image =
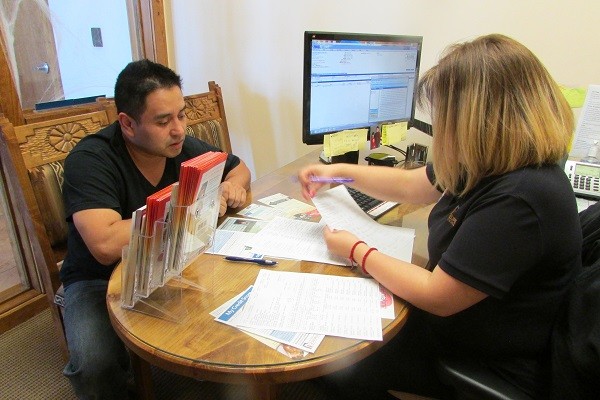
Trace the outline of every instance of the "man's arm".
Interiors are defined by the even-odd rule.
[[[126,220],[122,220],[120,214],[111,209],[88,209],[74,213],[72,218],[75,226],[94,258],[103,265],[110,265],[119,260],[121,257],[122,248],[129,243],[131,231],[131,219]]]
[[[223,215],[228,207],[236,208],[244,204],[246,200],[246,195],[250,185],[250,179],[251,175],[249,170],[245,163],[240,159],[240,163],[227,174],[222,184],[222,195],[219,215]]]

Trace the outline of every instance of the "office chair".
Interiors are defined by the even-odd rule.
[[[532,400],[532,398],[519,390],[514,386],[473,360],[453,357],[445,357],[439,359],[437,365],[437,372],[442,382],[454,388],[455,392],[456,398],[462,400]]]

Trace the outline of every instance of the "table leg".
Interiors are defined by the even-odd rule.
[[[154,391],[154,387],[152,377],[151,365],[148,363],[133,352],[130,352],[130,357],[132,364],[133,370],[137,393],[137,399],[142,400],[155,400]]]
[[[277,396],[280,391],[281,385],[271,384],[262,384],[256,383],[254,384],[248,385],[248,398],[251,399],[272,400],[276,400]]]

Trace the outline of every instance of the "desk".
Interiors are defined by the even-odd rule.
[[[400,331],[408,315],[406,305],[395,297],[395,320],[382,320],[383,341],[368,341],[326,336],[316,352],[301,360],[291,360],[236,329],[214,321],[210,312],[254,283],[260,269],[259,265],[225,262],[221,256],[204,254],[195,259],[184,271],[183,276],[205,287],[207,292],[184,290],[183,301],[188,310],[194,310],[182,322],[176,323],[123,309],[120,305],[121,283],[121,266],[116,268],[109,282],[107,304],[111,321],[117,333],[131,351],[140,398],[151,399],[153,394],[150,370],[150,364],[181,375],[211,381],[247,385],[251,399],[275,399],[280,384],[309,379],[333,372],[355,363],[376,351]],[[319,152],[313,152],[279,169],[252,183],[251,192],[246,205],[260,198],[277,193],[283,193],[301,200],[300,185],[291,181],[290,176],[295,175],[300,167],[317,161]],[[280,260],[275,270],[350,276],[357,276],[355,272],[343,267],[304,261]],[[401,205],[382,217],[381,222],[401,224],[404,215],[414,223],[419,239],[424,230],[422,206]],[[423,265],[424,255],[415,254],[412,261]]]

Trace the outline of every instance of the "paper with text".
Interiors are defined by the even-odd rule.
[[[369,246],[377,248],[380,252],[407,262],[411,262],[415,232],[414,229],[404,228],[379,224],[362,211],[349,194],[345,186],[341,185],[320,193],[314,197],[313,201],[320,213],[323,221],[332,229],[347,230],[366,242]]]
[[[378,283],[371,279],[318,274],[274,271],[264,269],[260,271],[249,299],[245,306],[244,311],[236,322],[238,326],[244,327],[320,334],[367,340],[382,340],[381,309],[380,311],[381,295]]]
[[[316,209],[311,205],[290,197],[280,193],[279,193],[257,200],[260,202],[276,209],[283,213],[284,215],[289,217],[293,217],[298,214],[308,213]]]
[[[244,308],[252,291],[253,287],[251,286],[239,295],[235,297],[210,314],[215,317],[216,321],[235,327],[249,333],[285,344],[289,345],[306,352],[314,353],[322,341],[325,336],[309,333],[304,333],[290,332],[268,329],[260,329],[242,328],[238,326],[237,321],[244,311]]]
[[[578,122],[573,145],[569,154],[570,157],[580,159],[587,156],[591,146],[594,144],[594,141],[600,141],[600,85],[590,85],[586,95],[584,103]]]
[[[340,265],[349,265],[349,260],[345,258],[335,256],[329,252],[323,237],[323,231],[324,225],[320,223],[277,217],[272,220],[259,232],[254,235],[248,244],[255,252],[274,257],[278,257]]]
[[[246,217],[251,218],[262,220],[270,220],[277,216],[285,217],[286,213],[279,209],[269,206],[252,203],[243,209],[237,212],[238,214]]]

